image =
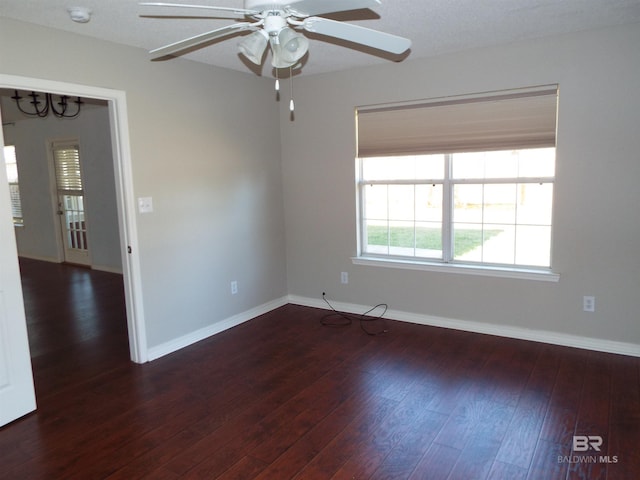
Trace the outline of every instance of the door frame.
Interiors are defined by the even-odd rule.
[[[126,97],[124,91],[57,81],[12,75],[0,74],[0,88],[40,91],[44,91],[56,94],[93,98],[107,101],[109,113],[119,229],[128,330],[131,361],[138,363],[148,362],[148,354],[143,304],[139,253],[137,248],[138,240],[135,218],[135,204]]]

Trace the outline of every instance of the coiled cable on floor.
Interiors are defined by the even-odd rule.
[[[337,311],[326,297],[325,291],[322,296],[323,301],[328,305],[332,312],[322,317],[321,324],[328,327],[348,327],[355,321],[359,322],[362,331],[371,336],[377,336],[389,332],[386,320],[384,316],[388,309],[387,303],[381,303],[376,305],[362,314],[353,314]],[[367,329],[364,324],[379,322],[380,327],[376,329]],[[377,309],[383,309],[381,313],[376,316],[368,316]]]

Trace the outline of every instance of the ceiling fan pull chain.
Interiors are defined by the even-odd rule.
[[[278,73],[278,69],[276,67],[275,70],[276,77],[275,84],[275,90],[278,94],[280,90],[280,85]]]
[[[294,108],[293,91],[293,79],[292,68],[290,65],[290,98],[291,96],[289,107],[290,112],[294,112]]]

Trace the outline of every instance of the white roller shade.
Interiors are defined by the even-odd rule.
[[[357,109],[358,157],[444,153],[549,147],[556,146],[557,85],[537,89],[503,92],[478,96],[453,97],[410,104]]]

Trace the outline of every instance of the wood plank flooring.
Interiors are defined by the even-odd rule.
[[[272,479],[512,479],[640,479],[640,359],[389,321],[388,334],[368,337],[356,324],[340,329],[320,325],[327,311],[288,305],[147,365],[137,365],[129,362],[121,276],[32,261],[21,261],[39,409],[34,413],[0,429],[0,479]],[[601,451],[572,451],[573,435],[602,436]]]

